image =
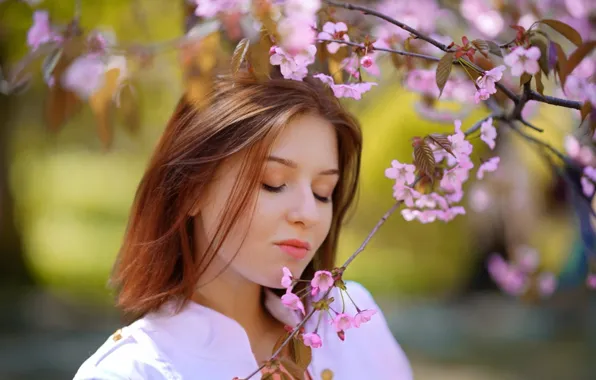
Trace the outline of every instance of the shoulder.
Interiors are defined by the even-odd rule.
[[[140,331],[134,324],[118,330],[105,341],[81,366],[75,375],[73,380],[135,380],[139,379],[158,380],[173,380],[178,378],[168,371],[167,364],[154,354],[147,344],[142,344],[143,339],[139,337]]]

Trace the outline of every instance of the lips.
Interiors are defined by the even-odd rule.
[[[283,252],[296,259],[300,260],[306,257],[311,248],[309,243],[301,240],[295,239],[289,239],[291,240],[286,240],[275,243]]]

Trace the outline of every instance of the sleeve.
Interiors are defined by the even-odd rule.
[[[413,375],[410,363],[406,355],[396,340],[389,328],[383,313],[377,305],[369,291],[360,284],[355,282],[346,282],[347,291],[354,302],[361,310],[369,309],[373,309],[377,311],[370,320],[357,329],[351,329],[345,334],[350,336],[345,339],[353,338],[360,344],[370,348],[366,354],[369,364],[380,377],[381,378],[400,380],[413,380]]]
[[[169,380],[170,378],[160,370],[159,363],[153,363],[150,358],[144,358],[138,343],[132,337],[128,337],[116,342],[111,342],[111,338],[95,353],[83,363],[75,375],[73,380]]]

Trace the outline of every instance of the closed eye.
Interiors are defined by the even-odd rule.
[[[263,189],[269,192],[275,193],[279,193],[283,191],[283,190],[286,186],[285,184],[277,187],[268,185],[264,183],[262,185]],[[317,200],[323,203],[328,203],[332,200],[331,199],[330,197],[324,197],[317,194],[313,192],[313,194]]]

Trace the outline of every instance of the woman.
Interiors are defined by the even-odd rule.
[[[336,98],[316,80],[307,77],[304,82],[281,79],[257,82],[248,77],[218,78],[206,104],[193,104],[183,99],[178,106],[155,151],[136,195],[128,227],[112,279],[118,290],[118,306],[137,320],[113,335],[81,366],[74,379],[219,379],[246,378],[271,357],[277,340],[286,332],[286,326],[297,326],[299,313],[283,306],[281,300],[283,267],[297,278],[311,280],[315,271],[333,268],[340,226],[356,192],[361,152],[361,133],[356,120],[343,110]],[[405,355],[392,336],[380,311],[359,328],[338,331],[327,316],[317,314],[305,326],[305,332],[316,332],[322,339],[322,347],[312,348],[312,359],[304,378],[321,379],[324,373],[333,373],[333,379],[412,379],[411,369]],[[333,287],[330,294],[335,298],[330,308],[354,315],[361,310],[377,308],[369,293],[358,284],[348,282],[346,291],[353,301],[343,304],[339,289]],[[298,294],[309,282],[298,282],[290,291]],[[257,371],[252,378],[261,378],[262,372]]]

